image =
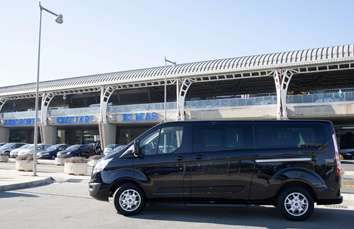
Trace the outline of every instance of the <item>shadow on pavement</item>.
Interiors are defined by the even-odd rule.
[[[30,194],[20,192],[16,192],[19,190],[12,190],[10,191],[1,191],[0,194],[0,199],[3,198],[11,198],[22,197],[33,198],[37,198],[40,196],[36,195]]]
[[[205,206],[161,205],[148,205],[142,213],[136,216],[130,217],[133,219],[140,219],[157,220],[181,222],[206,223],[221,225],[247,226],[273,228],[318,228],[321,224],[320,228],[332,228],[336,225],[342,228],[351,228],[352,224],[349,222],[348,218],[352,217],[354,212],[350,210],[315,208],[313,215],[305,221],[299,222],[289,221],[283,217],[275,207],[267,206],[231,207],[228,206],[224,207],[214,207],[209,205]],[[339,210],[341,214],[337,214]]]

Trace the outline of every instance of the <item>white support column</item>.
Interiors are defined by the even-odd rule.
[[[40,130],[41,142],[44,144],[56,144],[56,137],[57,129],[56,127],[48,126],[47,120],[48,116],[48,108],[50,103],[55,96],[54,94],[50,93],[45,93],[45,91],[42,95],[41,111],[41,115],[39,129]]]
[[[58,143],[65,144],[66,143],[66,139],[65,130],[59,130],[58,133],[59,139],[60,137],[60,142]]]
[[[116,89],[110,86],[106,88],[104,87],[101,88],[100,109],[100,110],[99,131],[101,144],[101,149],[103,150],[105,146],[109,144],[113,144],[115,143],[116,135],[116,126],[111,124],[108,124],[107,119],[107,112],[108,102],[111,96],[115,90]]]
[[[178,79],[177,82],[177,120],[181,120],[183,121],[185,117],[184,115],[185,99],[187,92],[192,83],[189,79],[184,79],[183,82],[182,79]],[[181,84],[181,80],[182,82]]]
[[[108,102],[111,96],[115,90],[114,88],[109,86],[109,87],[106,88],[104,87],[101,88],[100,108],[100,122],[105,123],[106,125],[107,121],[107,112]]]
[[[1,112],[3,105],[6,103],[7,99],[5,98],[0,98],[0,112]]]
[[[48,109],[50,103],[55,96],[54,94],[50,93],[43,93],[42,95],[41,112],[41,120],[40,122],[42,126],[46,126],[47,125]]]
[[[57,131],[57,127],[53,126],[43,125],[40,126],[41,130],[41,135],[42,139],[41,139],[43,144],[48,144],[52,145],[56,144]]]
[[[8,128],[4,128],[0,126],[0,142],[9,142],[9,130]],[[7,101],[6,98],[0,98],[0,113],[1,111],[3,106],[6,102]]]
[[[10,133],[9,128],[4,128],[0,126],[0,142],[9,142]]]
[[[293,73],[288,69],[284,70],[280,69],[279,72],[276,69],[273,76],[276,88],[277,96],[277,119],[280,120],[286,120],[288,119],[287,115],[286,104],[286,98],[288,87],[290,83],[291,77],[292,79]]]

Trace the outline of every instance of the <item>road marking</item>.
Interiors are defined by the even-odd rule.
[[[8,167],[15,167],[15,165],[13,164],[1,164],[1,166]]]
[[[343,183],[343,186],[346,187],[354,187],[354,184],[348,183]]]

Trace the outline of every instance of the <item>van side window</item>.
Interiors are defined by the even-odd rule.
[[[183,129],[182,125],[177,127],[170,127],[162,128],[161,130],[160,137],[159,141],[158,154],[171,153],[177,150],[181,145],[182,143]]]
[[[151,133],[143,138],[140,142],[139,147],[142,154],[147,155],[152,155],[157,154],[157,148],[160,131],[160,129],[159,129],[157,130],[156,130]]]
[[[326,140],[323,127],[319,124],[291,124],[287,123],[286,125],[280,124],[268,123],[270,124],[256,124],[255,128],[256,148],[272,148],[305,147],[317,147],[322,145]]]
[[[242,149],[251,148],[252,144],[252,126],[247,124],[234,124],[218,124],[214,125],[206,124],[197,124],[193,126],[193,152],[204,152],[217,151],[237,149]]]
[[[183,127],[181,126],[176,126],[172,127],[165,127],[154,131],[148,135],[143,138],[140,142],[139,147],[142,154],[147,155],[154,155],[159,154],[172,153],[177,150],[181,146],[182,142],[183,132]]]

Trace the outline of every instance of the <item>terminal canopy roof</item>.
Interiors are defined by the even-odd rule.
[[[40,92],[51,92],[55,94],[71,94],[97,92],[100,91],[102,86],[112,86],[118,89],[129,89],[147,87],[164,86],[164,80],[166,75],[168,85],[175,83],[177,79],[189,78],[193,82],[199,83],[190,93],[195,96],[200,96],[204,92],[210,93],[210,89],[215,95],[230,92],[238,94],[248,94],[275,91],[274,83],[272,77],[275,70],[282,69],[290,69],[294,74],[289,90],[293,88],[301,90],[347,87],[354,87],[354,44],[337,46],[276,53],[197,62],[191,63],[179,64],[175,66],[163,66],[151,68],[84,76],[41,82],[39,86]],[[9,100],[14,99],[31,98],[35,97],[36,83],[25,84],[3,87],[0,88],[0,98]]]

